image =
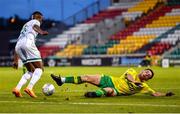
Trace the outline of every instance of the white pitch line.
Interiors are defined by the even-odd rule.
[[[115,103],[85,103],[79,102],[81,103],[71,103],[74,104],[78,105],[76,104],[83,105],[81,104],[86,105],[105,105],[110,106],[108,105],[112,106],[114,105],[115,106],[148,106],[161,107],[180,107],[180,105],[165,105],[151,104],[129,104]]]
[[[109,106],[146,106],[161,107],[172,107],[177,108],[179,107],[180,109],[180,105],[168,105],[154,104],[131,104],[117,103],[99,103],[85,102],[71,102],[67,103],[57,102],[37,102],[23,101],[0,101],[0,103],[12,103],[27,104],[64,104],[68,105],[66,104],[75,105],[94,105]]]
[[[62,103],[56,102],[58,103],[52,102],[38,102],[24,101],[0,101],[0,103],[12,103],[25,104],[64,104]]]

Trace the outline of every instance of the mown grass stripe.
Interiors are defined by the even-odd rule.
[[[172,105],[168,104],[170,105],[155,104],[130,104],[126,103],[128,104],[120,103],[98,103],[84,102],[70,102],[65,104],[76,105],[94,105],[109,106],[146,106],[161,107],[180,107],[180,105]],[[26,104],[64,104],[66,103],[58,102],[38,102],[24,101],[0,101],[0,103],[11,103]]]

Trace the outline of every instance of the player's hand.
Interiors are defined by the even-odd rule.
[[[48,35],[49,33],[47,31],[43,31],[42,35]]]
[[[168,92],[164,95],[167,96],[171,96],[176,95],[172,92]]]
[[[15,62],[13,62],[13,67],[14,69],[18,69],[18,62],[13,61]]]

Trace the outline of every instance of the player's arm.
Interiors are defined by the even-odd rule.
[[[14,53],[13,64],[13,68],[17,69],[18,67],[18,58],[19,58],[15,50]]]
[[[131,82],[135,84],[137,86],[141,88],[142,87],[142,83],[141,82],[137,82],[133,77],[131,74],[126,74],[126,79]]]
[[[35,31],[42,35],[48,35],[48,32],[47,31],[43,31],[38,25],[34,25],[33,28]]]
[[[133,79],[132,75],[128,74],[126,74],[126,79],[131,82],[135,83],[136,82],[134,78]]]
[[[152,93],[151,95],[156,97],[163,96],[171,96],[176,95],[172,92],[163,93],[159,92],[154,92],[156,93]]]
[[[164,93],[155,91],[148,86],[148,85],[144,83],[144,86],[142,90],[141,89],[141,93],[147,93],[151,95],[156,97],[165,96],[171,96],[176,95],[172,92],[170,92]]]
[[[136,81],[131,74],[126,74],[126,79],[131,82],[135,84],[141,84],[141,83]]]

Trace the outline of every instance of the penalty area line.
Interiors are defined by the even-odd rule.
[[[178,107],[180,108],[180,105],[169,105],[155,104],[130,104],[126,103],[128,104],[124,103],[100,103],[96,102],[98,103],[86,102],[71,102],[67,103],[57,102],[38,102],[24,101],[0,101],[0,103],[11,103],[26,104],[48,104],[46,103],[51,104],[64,104],[62,105],[66,104],[67,106],[67,104],[72,105],[96,105],[101,106],[99,105],[104,106],[138,106],[143,107],[143,106],[158,107],[172,107],[177,108],[175,107],[179,108]]]

